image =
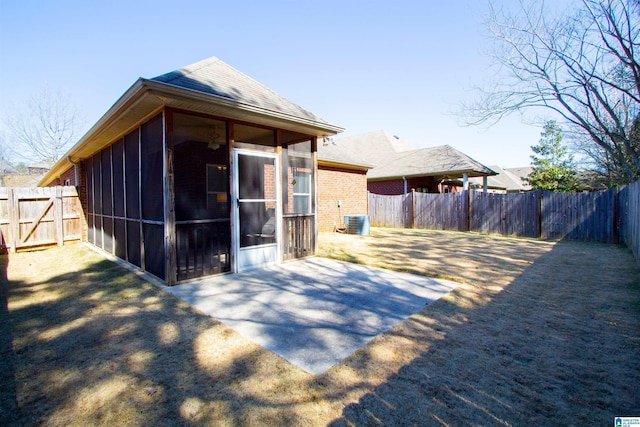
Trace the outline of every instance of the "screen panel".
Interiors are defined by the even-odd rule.
[[[94,198],[93,179],[93,159],[89,159],[85,161],[86,169],[86,181],[87,201],[87,205],[86,209],[88,214],[93,214],[94,212],[93,202]]]
[[[103,249],[109,253],[113,253],[113,219],[110,217],[103,217]]]
[[[172,133],[174,179],[175,190],[175,208],[177,221],[186,221],[191,220],[229,218],[229,158],[226,122],[205,117],[181,113],[174,113]]]
[[[112,149],[108,148],[102,151],[102,167],[101,171],[102,177],[102,211],[103,215],[112,215],[112,197],[111,190],[112,186],[111,181],[111,150]]]
[[[101,158],[101,153],[99,152],[94,155],[93,160],[93,171],[94,193],[94,210],[96,214],[102,214],[102,182],[101,171],[102,167]]]
[[[139,132],[136,128],[136,130],[125,136],[125,162],[126,196],[126,213],[128,218],[140,218],[139,205]]]
[[[121,219],[114,219],[114,255],[122,259],[126,259],[126,224],[125,220]]]
[[[141,128],[141,163],[143,166],[141,171],[142,209],[142,218],[157,221],[163,221],[164,217],[163,190],[163,126],[162,115],[158,115],[145,124]]]
[[[165,278],[165,253],[164,246],[165,242],[164,235],[164,227],[159,225],[143,223],[144,243],[145,270],[164,280]]]
[[[87,222],[88,220],[87,229],[87,239],[89,243],[93,244],[95,243],[94,230],[94,215],[92,214],[88,214]]]
[[[113,185],[113,212],[114,216],[124,217],[125,213],[124,194],[124,169],[123,165],[124,153],[124,144],[122,139],[113,144],[112,149],[112,163]]]
[[[94,239],[95,243],[94,244],[99,247],[102,247],[103,240],[102,237],[102,216],[100,215],[95,215],[94,220]]]
[[[129,262],[141,268],[141,246],[140,223],[137,221],[126,221],[127,233],[127,258]]]

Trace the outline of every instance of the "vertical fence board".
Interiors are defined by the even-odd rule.
[[[624,242],[631,247],[638,240],[640,216],[640,181],[623,188],[589,193],[557,193],[549,191],[533,191],[524,193],[502,194],[475,192],[440,194],[413,193],[400,196],[389,196],[370,194],[369,199],[371,222],[373,226],[394,227],[414,227],[423,229],[469,231],[510,236],[591,241],[609,243]],[[638,247],[635,252],[640,252]]]
[[[0,230],[2,237],[1,241],[3,249],[10,248],[13,253],[18,249],[47,245],[63,245],[65,241],[81,239],[83,222],[81,218],[83,214],[77,192],[74,187],[48,187],[46,188],[9,188],[0,190]]]
[[[439,230],[446,230],[467,231],[468,212],[466,191],[458,193],[443,194],[427,193],[413,193],[407,196],[414,197],[413,207],[415,207],[414,216],[412,223],[416,228]]]
[[[620,240],[629,247],[634,255],[637,262],[640,263],[640,180],[621,188],[618,197],[618,209]]]

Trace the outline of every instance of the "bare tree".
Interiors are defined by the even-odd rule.
[[[636,0],[582,0],[577,8],[562,16],[550,16],[542,1],[521,2],[515,15],[491,7],[491,13],[487,23],[495,43],[492,56],[501,69],[498,81],[488,88],[481,89],[480,101],[464,106],[467,124],[476,124],[496,121],[510,113],[543,107],[557,113],[564,119],[570,139],[579,140],[586,153],[618,183],[625,183],[640,178],[640,55],[640,2]]]
[[[15,154],[27,160],[53,162],[57,161],[63,153],[67,151],[75,141],[79,123],[75,109],[62,93],[45,88],[37,94],[29,97],[24,110],[19,111],[7,119],[7,126],[10,137],[10,146]]]

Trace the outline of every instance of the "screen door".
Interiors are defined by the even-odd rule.
[[[278,261],[278,223],[277,176],[278,171],[277,156],[269,153],[262,153],[240,150],[234,150],[236,198],[235,209],[235,223],[237,263],[237,271],[242,271],[257,267],[273,264]]]

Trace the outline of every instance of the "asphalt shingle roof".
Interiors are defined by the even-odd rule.
[[[373,166],[378,166],[385,163],[394,158],[400,153],[413,149],[413,147],[397,138],[385,130],[378,130],[353,136],[337,139],[335,144],[318,147],[318,155],[320,160],[333,160],[342,159],[345,161],[356,159],[361,163],[367,164]]]
[[[366,176],[370,179],[380,179],[407,176],[428,176],[467,173],[471,176],[494,175],[494,171],[448,145],[421,149],[415,149],[410,145],[385,130],[380,130],[338,139],[335,144],[324,147],[319,146],[319,159],[333,160],[342,158],[345,162],[350,159],[357,159],[373,166]]]
[[[149,79],[154,81],[168,84],[191,90],[221,97],[238,102],[297,117],[321,123],[327,123],[326,121],[285,98],[267,87],[215,57],[206,59],[159,76]]]
[[[392,177],[429,176],[454,174],[455,173],[467,173],[471,176],[486,175],[491,175],[496,172],[478,162],[456,149],[448,145],[442,145],[442,146],[420,149],[402,153],[394,159],[389,162],[370,171],[368,177],[372,179]]]
[[[507,169],[503,169],[496,165],[493,165],[489,167],[499,174],[498,175],[488,177],[488,186],[491,188],[501,188],[510,191],[526,191],[531,189],[529,184],[521,179],[522,178],[512,173]],[[469,180],[479,186],[482,186],[482,179],[478,178],[472,178]]]

